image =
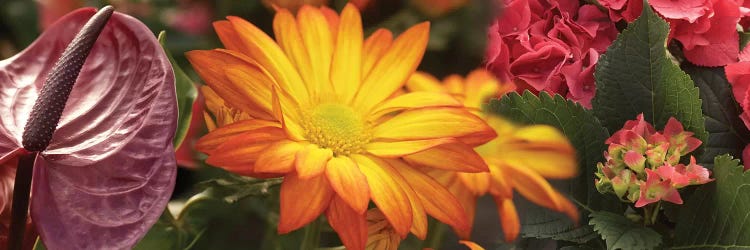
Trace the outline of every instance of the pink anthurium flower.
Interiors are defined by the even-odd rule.
[[[66,66],[62,61],[56,62],[76,34],[96,12],[94,8],[83,8],[68,14],[46,30],[35,42],[19,54],[0,62],[0,161],[0,167],[6,168],[9,162],[21,160],[31,152],[37,152],[33,166],[33,185],[30,208],[32,219],[45,245],[50,249],[129,249],[146,233],[163,211],[175,185],[176,167],[172,142],[176,126],[177,115],[173,72],[166,55],[150,30],[139,21],[127,15],[115,12],[105,24],[87,58],[74,53],[72,57],[85,61],[64,107],[59,122],[46,123],[56,125],[48,145],[29,150],[27,123],[37,100],[45,101],[44,92],[40,93],[52,70]],[[0,205],[10,202],[6,192],[1,192]],[[60,75],[75,79],[75,73],[66,70]],[[46,106],[62,104],[49,101]]]

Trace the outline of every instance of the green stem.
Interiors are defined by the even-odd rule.
[[[20,156],[17,167],[12,201],[11,216],[10,232],[9,232],[7,249],[12,250],[18,250],[22,249],[27,220],[30,191],[32,180],[33,170],[35,159],[38,153],[34,152],[35,153],[25,154]]]
[[[644,224],[648,226],[648,225],[652,225],[655,224],[658,217],[659,209],[660,209],[661,201],[660,201],[655,204],[650,204],[644,207]]]
[[[434,220],[430,220],[431,224],[429,227],[432,230],[429,230],[425,240],[422,247],[423,249],[425,248],[440,249],[443,239],[443,237],[447,228],[445,224],[439,222]]]
[[[322,219],[318,218],[305,227],[304,232],[304,237],[301,245],[299,250],[316,250],[319,246],[321,226],[321,220]]]
[[[655,224],[658,217],[661,203],[661,201],[658,201],[655,206],[653,211],[652,212],[650,224],[651,225]]]

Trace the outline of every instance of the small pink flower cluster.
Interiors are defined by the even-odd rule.
[[[636,207],[642,207],[648,204],[662,200],[682,205],[682,200],[677,190],[686,186],[702,184],[712,181],[709,170],[697,164],[694,157],[690,157],[690,163],[686,165],[679,163],[681,157],[695,150],[702,142],[693,136],[692,132],[684,131],[682,124],[674,118],[670,118],[662,132],[657,132],[652,125],[644,120],[643,114],[639,114],[636,120],[627,121],[622,129],[618,131],[605,141],[609,146],[608,151],[604,152],[606,163],[598,163],[595,184],[598,191],[602,193],[615,193],[622,201],[634,202]]]
[[[590,3],[579,7],[578,0],[506,0],[504,11],[490,26],[488,37],[489,41],[486,57],[487,68],[491,71],[503,82],[514,82],[519,86],[519,90],[546,91],[559,94],[590,108],[590,103],[595,93],[595,85],[593,73],[598,58],[617,36],[618,31],[606,14]]]
[[[650,0],[649,3],[653,9],[669,22],[670,26],[669,38],[677,40],[682,44],[685,57],[692,63],[703,66],[722,66],[737,61],[739,51],[738,36],[736,28],[741,18],[750,17],[750,9],[743,7],[745,0]],[[614,21],[625,20],[630,23],[640,16],[643,6],[643,0],[599,0],[600,4],[609,10],[610,18]],[[741,23],[748,23],[746,20]]]

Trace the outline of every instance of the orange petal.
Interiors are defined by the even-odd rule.
[[[511,179],[513,176],[504,171],[503,164],[505,163],[499,162],[494,162],[490,161],[489,165],[490,173],[490,181],[489,190],[493,195],[498,196],[509,199],[513,197],[513,184]]]
[[[208,163],[215,166],[252,165],[256,161],[266,148],[276,142],[286,138],[285,133],[281,129],[273,127],[265,127],[241,134],[232,137],[212,151],[206,161]]]
[[[465,79],[465,99],[464,103],[468,106],[470,105],[473,107],[481,108],[481,105],[486,102],[490,98],[500,96],[515,88],[509,84],[502,84],[502,88],[498,80],[491,73],[484,69],[479,69],[471,72]]]
[[[374,155],[382,157],[388,157],[392,158],[419,152],[441,145],[456,142],[456,140],[451,138],[440,138],[438,139],[406,141],[384,142],[371,142],[365,145],[365,150]]]
[[[321,148],[314,144],[308,144],[299,150],[296,156],[296,169],[300,179],[306,179],[318,176],[325,171],[325,168],[328,162],[333,156],[333,152],[329,149],[325,148]]]
[[[444,93],[419,91],[421,92],[413,92],[398,96],[387,100],[373,110],[370,119],[375,120],[381,116],[392,112],[415,108],[438,107],[460,107],[463,105],[451,95]]]
[[[208,112],[204,111],[203,114],[204,122],[205,120],[207,130],[210,132],[214,131],[218,127],[213,119],[209,114]]]
[[[258,66],[235,56],[222,50],[197,50],[187,52],[186,56],[198,74],[229,106],[245,112],[253,117],[269,120],[273,118],[262,108],[252,99],[247,96],[248,92],[242,87],[231,81],[225,73],[225,70],[231,66],[252,72],[257,72],[261,70]]]
[[[230,91],[235,94],[244,97],[243,100],[250,101],[259,109],[265,113],[272,114],[272,103],[271,92],[273,84],[273,80],[268,77],[260,68],[255,67],[237,66],[230,65],[225,68],[225,73],[231,84],[213,85],[211,89],[216,89],[223,92]]]
[[[213,26],[220,40],[226,49],[240,51],[242,50],[244,45],[243,42],[235,31],[233,25],[229,21],[225,20],[220,20],[222,21],[217,21],[213,22]]]
[[[435,168],[463,172],[485,172],[489,170],[484,160],[469,146],[460,142],[455,142],[457,143],[446,144],[434,147],[427,150],[404,156],[403,157],[404,159],[413,164]]]
[[[505,242],[511,242],[515,240],[518,236],[520,232],[520,221],[514,204],[511,199],[504,199],[495,197],[495,201],[498,209],[498,212],[505,237]]]
[[[332,36],[335,37],[337,36],[337,31],[339,30],[339,26],[340,20],[338,13],[332,9],[327,7],[328,6],[321,6],[320,9],[321,13],[324,15],[332,33]]]
[[[513,188],[530,201],[534,203],[552,210],[560,211],[562,207],[560,200],[564,198],[554,190],[552,186],[540,175],[533,170],[523,167],[518,167],[511,165],[507,165],[502,169],[508,176],[512,176],[511,180]]]
[[[331,226],[338,234],[346,249],[359,250],[364,250],[367,240],[367,223],[365,213],[355,211],[344,201],[336,195],[332,200],[326,214],[326,216]]]
[[[451,137],[459,139],[463,142],[473,145],[483,144],[496,136],[495,131],[485,122],[477,116],[462,108],[426,108],[405,111],[386,121],[374,127],[373,132],[374,139],[409,140],[429,139]]]
[[[280,124],[278,122],[255,119],[250,120],[245,120],[230,124],[216,129],[199,139],[199,140],[196,144],[196,150],[210,155],[217,147],[233,137],[243,133],[262,128],[271,127],[280,128]]]
[[[346,24],[339,26],[338,36],[336,40],[336,46],[331,67],[331,80],[336,94],[343,103],[349,103],[354,96],[360,84],[361,78],[362,49],[363,43],[363,34],[360,14],[356,7],[348,3],[343,10],[341,16],[342,22]]]
[[[467,231],[469,227],[466,214],[464,209],[456,198],[442,185],[427,175],[412,168],[399,160],[391,160],[390,163],[407,181],[416,194],[424,207],[425,211],[440,221],[451,226],[459,231]]]
[[[476,243],[469,241],[461,240],[458,242],[466,246],[471,250],[485,250],[485,249]]]
[[[534,125],[519,128],[512,134],[511,138],[503,143],[496,157],[500,158],[508,164],[530,169],[547,178],[570,178],[577,175],[578,165],[576,158],[575,150],[565,136],[555,128],[547,125]]]
[[[460,228],[453,227],[453,229],[456,233],[461,239],[470,239],[471,233],[473,226],[475,217],[476,209],[477,197],[469,190],[465,186],[461,185],[449,185],[448,188],[452,194],[456,197],[461,205],[464,209],[467,219],[467,223],[468,227],[464,230]]]
[[[297,24],[300,29],[300,33],[310,59],[313,77],[313,82],[308,82],[308,90],[314,102],[318,98],[325,98],[329,96],[331,88],[330,79],[330,72],[333,49],[333,38],[331,34],[330,27],[324,15],[316,8],[306,5],[301,7],[297,14]]]
[[[309,86],[315,81],[312,66],[309,55],[301,36],[295,17],[286,9],[281,9],[276,14],[273,21],[273,27],[276,40],[291,62],[295,66],[304,82]]]
[[[365,40],[363,45],[362,64],[362,73],[361,75],[363,80],[370,73],[372,69],[375,65],[389,49],[392,43],[393,39],[393,35],[389,30],[381,28],[377,30],[372,34]]]
[[[388,50],[376,64],[372,70],[364,80],[356,98],[354,103],[358,110],[368,111],[391,95],[398,89],[402,87],[410,75],[414,72],[421,60],[425,50],[429,36],[429,23],[425,22],[414,26],[404,32],[396,39]]]
[[[229,16],[227,18],[232,24],[239,36],[245,46],[240,51],[259,63],[274,78],[284,91],[288,92],[292,96],[296,98],[296,103],[305,104],[309,103],[307,90],[299,74],[290,61],[275,41],[254,25],[239,17]]]
[[[265,149],[256,162],[254,171],[260,173],[287,173],[293,171],[297,152],[302,148],[302,145],[296,142],[288,140],[283,140],[272,145]]]
[[[438,79],[431,75],[424,72],[418,71],[411,75],[406,84],[407,89],[412,92],[424,91],[429,92],[450,93],[444,87]]]
[[[423,206],[423,202],[420,197],[411,186],[411,179],[409,179],[409,182],[406,182],[407,177],[403,176],[403,181],[399,181],[397,182],[401,188],[406,193],[412,208],[412,213],[413,217],[412,226],[410,232],[418,238],[418,239],[425,240],[427,233],[427,216],[425,212],[425,207]],[[404,166],[406,164],[400,160],[394,160],[386,161],[393,166],[395,170],[398,165]],[[407,235],[402,235],[403,238]],[[410,168],[409,165],[405,167]]]
[[[356,162],[362,172],[366,177],[370,190],[372,200],[383,213],[399,235],[405,236],[409,233],[413,220],[412,208],[407,194],[400,186],[399,182],[406,182],[400,174],[387,163],[377,158],[360,155],[352,155],[352,159]]]
[[[474,195],[479,196],[483,195],[488,192],[490,185],[491,174],[483,172],[481,173],[471,173],[457,172],[456,175]]]
[[[370,198],[370,193],[366,177],[359,169],[359,168],[353,160],[347,157],[334,157],[328,161],[328,165],[326,167],[326,175],[334,191],[356,212],[362,214],[367,210]]]
[[[300,179],[294,172],[285,176],[280,188],[280,207],[279,222],[277,230],[279,234],[284,234],[297,229],[307,224],[317,218],[329,205],[334,193],[325,177],[321,175],[305,180]]]

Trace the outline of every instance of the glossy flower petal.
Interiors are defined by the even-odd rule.
[[[83,67],[50,145],[36,160],[31,205],[31,215],[43,241],[50,249],[69,248],[105,248],[124,249],[132,247],[158,219],[171,195],[175,183],[176,169],[172,140],[176,127],[177,114],[173,72],[166,56],[153,34],[144,24],[129,16],[115,12],[97,40]],[[43,83],[56,60],[71,41],[76,33],[95,12],[93,8],[84,8],[68,14],[51,27],[23,52],[0,62],[0,109],[5,116],[0,117],[0,157],[6,162],[21,145],[21,134]]]

